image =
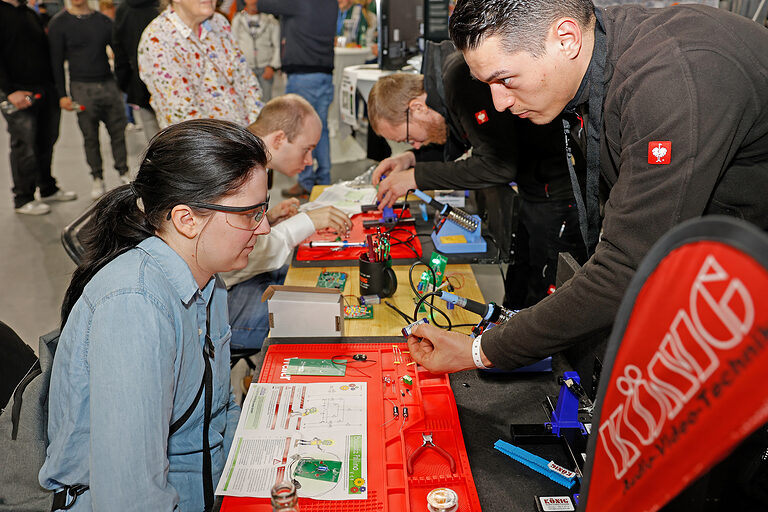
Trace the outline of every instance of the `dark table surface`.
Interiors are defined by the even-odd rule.
[[[493,444],[500,439],[511,443],[509,424],[531,423],[542,424],[549,419],[542,404],[548,395],[555,402],[559,388],[557,377],[569,369],[560,357],[553,358],[553,373],[501,373],[482,371],[468,371],[452,374],[450,380],[458,410],[466,449],[483,512],[535,511],[534,496],[560,496],[577,492],[563,487],[494,449]],[[298,344],[305,343],[395,343],[404,341],[401,337],[345,337],[341,338],[271,338],[266,340],[261,352],[253,357],[257,368],[261,368],[266,350],[271,344],[282,343]],[[518,446],[547,460],[552,460],[569,469],[573,469],[560,444],[534,444]]]

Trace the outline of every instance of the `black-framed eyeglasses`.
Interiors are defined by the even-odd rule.
[[[265,218],[269,203],[269,195],[264,202],[249,206],[229,206],[200,202],[192,202],[186,203],[189,207],[206,209],[225,213],[225,219],[228,224],[235,228],[250,231],[256,230],[264,218]],[[167,216],[167,220],[172,219],[170,210]]]
[[[406,134],[405,143],[410,144],[411,144],[411,142],[409,132],[409,118],[410,106],[408,106],[406,110]]]

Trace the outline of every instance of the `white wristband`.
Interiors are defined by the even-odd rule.
[[[475,338],[472,344],[472,353],[473,361],[477,369],[490,369],[486,366],[483,363],[481,355],[481,335]]]

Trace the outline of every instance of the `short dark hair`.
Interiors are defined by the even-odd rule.
[[[555,21],[563,17],[572,17],[583,27],[591,27],[594,17],[594,6],[591,0],[459,0],[451,17],[449,27],[451,39],[460,51],[470,50],[474,49],[487,38],[494,35],[501,35],[503,49],[510,53],[527,52],[535,57],[545,54],[545,42],[548,30]]]

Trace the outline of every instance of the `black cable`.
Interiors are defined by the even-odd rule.
[[[389,302],[384,300],[384,304],[391,308],[405,320],[407,325],[414,322],[415,320],[416,319],[412,318],[395,306]]]
[[[444,329],[451,330],[452,326],[450,318],[439,308],[434,305],[434,298],[437,294],[433,292],[424,296],[420,293],[413,283],[412,274],[413,269],[419,264],[425,265],[432,275],[432,280],[433,286],[437,286],[436,274],[433,268],[425,262],[420,260],[418,260],[410,266],[408,277],[411,288],[416,297],[420,297],[419,302],[418,302],[414,311],[414,322],[418,317],[418,311],[422,304],[430,308],[430,316],[435,326]],[[433,315],[435,310],[443,316],[449,324],[446,326],[439,324]],[[431,301],[427,302],[423,301],[425,297],[431,297]]]
[[[397,218],[397,220],[390,228],[385,231],[385,233],[389,233],[395,229],[397,225],[402,219],[404,215],[405,210],[410,208],[407,201],[409,195],[415,189],[407,189],[403,202],[403,206],[401,209],[400,213]]]
[[[391,246],[398,245],[402,245],[412,251],[416,257],[416,258],[420,258],[421,256],[416,249],[413,248],[409,242],[415,238],[413,234],[406,230],[402,230],[411,235],[409,239],[405,240],[398,239],[398,238],[390,234],[390,238],[397,242],[394,244],[390,244]]]
[[[421,260],[418,260],[412,264],[409,270],[409,274],[408,274],[410,286],[413,292],[418,298],[421,294],[415,286],[412,279],[412,270],[420,263],[426,266],[429,271],[431,272],[432,276],[432,282],[434,283],[436,280],[436,275],[434,271],[430,265],[425,262]]]
[[[502,278],[502,282],[505,283],[506,281],[506,276],[502,269],[500,257],[501,255],[501,248],[500,246],[492,235],[488,233],[485,234],[493,243],[497,250],[496,262],[500,272]]]
[[[445,312],[444,312],[439,308],[433,305],[434,297],[438,296],[438,292],[430,292],[421,296],[419,300],[416,304],[414,312],[414,317],[417,318],[419,310],[422,304],[431,308],[431,318],[435,326],[445,329],[449,331],[452,330],[452,324],[450,319]],[[442,315],[446,319],[448,323],[447,327],[439,324],[436,320],[434,316],[434,311],[436,311]],[[426,301],[427,298],[432,298],[432,303]]]

